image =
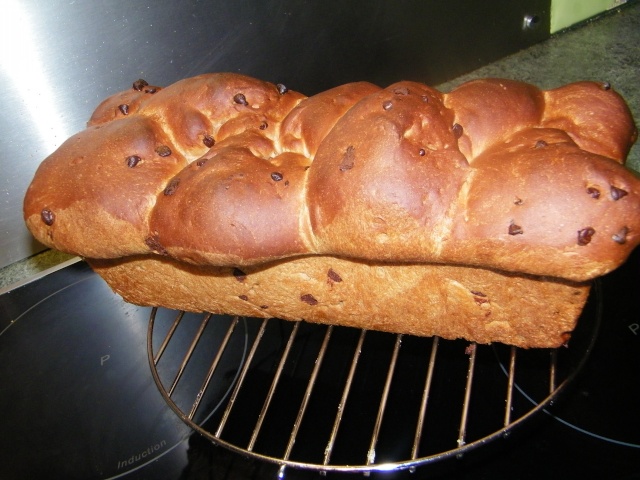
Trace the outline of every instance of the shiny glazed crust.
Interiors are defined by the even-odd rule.
[[[526,278],[539,285],[541,279],[575,287],[618,267],[640,241],[640,180],[622,165],[637,133],[627,105],[607,83],[579,82],[545,92],[522,82],[494,78],[469,82],[446,94],[415,82],[400,82],[383,89],[368,83],[347,84],[308,98],[283,87],[236,74],[209,74],[180,81],[164,89],[139,81],[130,89],[110,97],[98,107],[85,130],[72,137],[40,165],[23,203],[25,219],[35,237],[48,246],[88,258],[105,277],[108,266],[147,263],[150,271],[187,271],[199,278],[182,279],[193,287],[205,272],[231,268],[271,270],[269,281],[290,284],[290,298],[296,298],[294,283],[281,279],[287,262],[297,269],[318,261],[327,272],[333,259],[382,269],[400,264],[440,279],[437,269],[458,267],[453,282],[490,272],[495,290],[509,289],[502,279]],[[216,283],[199,308],[236,313],[237,300],[220,306]],[[369,298],[371,290],[389,288],[360,273],[352,295]],[[372,301],[351,310],[361,326],[383,308],[372,296]],[[109,283],[127,298],[136,299],[123,276]],[[396,280],[405,291],[421,283],[413,275],[399,275]],[[385,320],[386,330],[411,331],[398,314],[396,321]],[[517,295],[500,303],[517,315],[521,301]],[[477,337],[475,329],[460,328],[449,336]],[[459,307],[459,298],[446,296],[448,312]],[[437,322],[421,334],[431,334],[447,328]],[[285,307],[268,311],[270,315],[288,318]],[[573,322],[578,314],[571,307],[563,314]],[[304,290],[306,276],[298,275],[298,290]],[[165,297],[159,284],[156,300],[160,305]],[[297,309],[291,319],[306,317]]]

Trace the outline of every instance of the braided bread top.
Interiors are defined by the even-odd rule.
[[[98,106],[85,130],[71,137],[41,164],[25,196],[24,215],[30,231],[45,245],[84,257],[110,258],[157,253],[195,264],[242,266],[302,255],[333,255],[368,261],[459,264],[581,281],[604,274],[621,264],[640,241],[640,180],[622,164],[638,133],[626,103],[607,83],[581,82],[546,91],[518,81],[499,79],[473,80],[445,94],[417,82],[400,82],[383,89],[369,83],[350,83],[310,97],[273,84],[236,74],[204,74],[160,89],[139,79],[130,90],[113,95]]]

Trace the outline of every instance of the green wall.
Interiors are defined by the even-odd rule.
[[[628,0],[552,0],[551,5],[551,20],[550,33],[555,33],[607,10],[624,4]]]

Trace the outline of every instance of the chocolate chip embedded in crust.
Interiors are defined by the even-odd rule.
[[[340,171],[344,172],[345,171],[350,170],[354,167],[355,161],[355,149],[353,146],[349,146],[346,150],[343,156],[339,167]]]
[[[392,109],[393,108],[393,104],[391,101],[387,100],[388,101],[384,101],[382,104],[383,109],[387,111]]]
[[[234,95],[233,100],[236,104],[245,105],[243,106],[248,106],[248,102],[244,94],[240,93]]]
[[[409,89],[405,87],[399,87],[394,89],[394,94],[399,95],[406,96],[404,95],[409,95]]]
[[[489,303],[489,299],[487,295],[484,293],[480,291],[470,291],[470,293],[474,296],[474,300],[476,304],[481,305],[488,303]]]
[[[129,106],[126,104],[122,104],[118,106],[119,111],[124,115],[128,115],[129,111]]]
[[[521,198],[517,197],[515,197],[514,201],[514,205],[515,205],[519,206],[523,204],[523,200]]]
[[[207,158],[202,158],[196,161],[196,166],[201,167],[206,164],[209,159]]]
[[[149,87],[144,90],[145,93],[152,94],[156,93],[158,91],[158,87]]]
[[[318,304],[318,302],[316,298],[311,294],[304,294],[300,296],[300,300],[308,304],[309,305],[314,306]]]
[[[148,86],[149,85],[148,82],[143,79],[139,79],[134,82],[133,83],[133,89],[137,91],[142,91],[144,87]]]
[[[155,151],[159,156],[164,157],[170,156],[172,152],[170,148],[169,147],[165,145],[161,145],[156,148]]]
[[[264,121],[260,124],[259,129],[262,130],[266,130],[264,129],[268,128],[268,123],[265,121]]]
[[[215,140],[212,136],[208,135],[204,135],[203,139],[203,143],[206,147],[211,148],[215,145]]]
[[[137,166],[142,159],[137,155],[132,155],[126,158],[126,163],[129,168],[133,168]]]
[[[161,244],[157,235],[151,235],[145,239],[145,244],[152,250],[162,255],[168,255],[168,253],[162,244]]]
[[[456,139],[459,139],[463,134],[463,128],[460,124],[456,123],[452,126],[452,131]]]
[[[602,85],[602,89],[606,91],[611,89],[611,85],[610,82],[603,82]]]
[[[597,199],[600,197],[600,190],[594,187],[588,187],[586,191],[592,198]]]
[[[284,84],[278,83],[276,86],[277,89],[279,94],[282,95],[283,95],[288,92],[288,89]]]
[[[593,235],[597,232],[591,227],[587,227],[582,229],[577,232],[577,244],[581,246],[588,245],[591,241]]]
[[[538,149],[539,148],[543,148],[547,146],[548,146],[547,142],[543,140],[540,140],[536,141],[534,148]]]
[[[55,221],[55,216],[54,212],[48,209],[43,209],[41,212],[41,220],[48,226],[52,226]]]
[[[509,226],[509,227],[508,231],[509,235],[516,235],[523,234],[523,228],[520,226],[512,222]]]
[[[424,156],[426,153],[425,149],[420,148],[418,152],[419,156]]]
[[[245,281],[247,277],[246,273],[238,268],[234,268],[232,272],[233,276],[235,277],[237,281],[241,282]]]
[[[164,195],[169,196],[173,195],[176,191],[178,187],[180,182],[180,178],[173,178],[169,183],[164,190]]]
[[[622,198],[627,195],[628,195],[628,192],[620,188],[611,185],[610,190],[611,195],[612,199],[616,201]]]
[[[248,296],[246,295],[239,295],[239,298],[244,301],[248,301]]]
[[[283,180],[283,174],[279,172],[273,172],[271,173],[271,177],[274,181],[278,182],[282,180]]]
[[[616,243],[621,244],[621,245],[626,243],[627,236],[629,232],[629,228],[625,226],[624,225],[617,233],[612,236],[612,238]]]
[[[330,281],[338,283],[343,281],[340,275],[331,268],[330,268],[327,273],[327,276]]]

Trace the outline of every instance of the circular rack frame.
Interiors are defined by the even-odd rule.
[[[583,366],[594,344],[602,317],[601,287],[597,280],[568,348],[525,350],[498,344],[490,345],[412,336],[280,320],[192,314],[153,307],[148,321],[147,350],[153,378],[166,402],[186,424],[215,444],[244,456],[277,465],[282,479],[287,468],[332,472],[370,473],[409,470],[457,457],[500,438],[507,438],[513,429],[550,407]]]

